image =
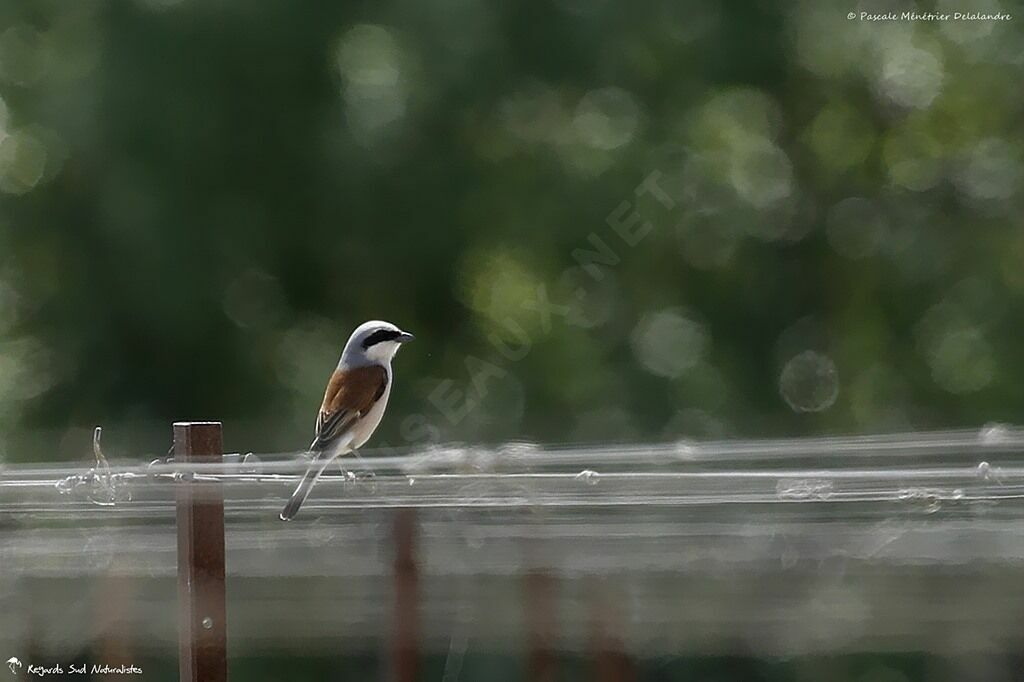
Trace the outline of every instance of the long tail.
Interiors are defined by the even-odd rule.
[[[333,458],[329,457],[321,457],[311,462],[303,478],[280,514],[279,517],[282,521],[290,521],[298,512],[301,506],[308,496],[312,489],[315,482],[326,467]]]

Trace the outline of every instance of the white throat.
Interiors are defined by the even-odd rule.
[[[393,341],[385,341],[374,345],[364,351],[365,357],[388,366],[398,350],[399,344]]]
[[[391,341],[386,341],[375,344],[368,349],[364,349],[358,345],[353,348],[346,347],[339,361],[338,368],[350,368],[378,364],[390,368],[391,361],[397,352],[399,347],[398,343]]]

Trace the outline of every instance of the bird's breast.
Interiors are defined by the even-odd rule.
[[[351,447],[358,450],[372,435],[382,420],[393,383],[390,370],[388,370],[387,382],[382,395],[372,406],[369,411],[353,426],[353,437],[351,441]]]

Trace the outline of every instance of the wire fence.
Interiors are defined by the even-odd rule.
[[[224,492],[230,651],[377,651],[390,642],[396,667],[424,652],[446,656],[445,677],[454,680],[466,650],[521,654],[540,679],[555,650],[634,657],[739,651],[775,655],[896,649],[940,652],[1009,650],[1024,644],[1018,622],[1024,609],[1024,430],[993,425],[982,430],[840,438],[549,448],[522,443],[493,448],[450,446],[405,455],[343,460],[346,470],[329,469],[294,522],[282,524],[276,516],[306,465],[299,453],[225,455],[223,463],[186,465],[162,457],[148,464],[114,461],[76,469],[57,464],[4,468],[0,474],[0,644],[30,641],[44,650],[79,650],[110,634],[96,615],[116,608],[132,650],[172,650],[176,638],[173,582],[176,568],[175,493],[183,481],[217,481]],[[111,601],[111,585],[131,596]]]

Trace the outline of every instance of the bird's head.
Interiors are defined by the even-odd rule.
[[[401,344],[413,340],[414,336],[389,322],[376,320],[372,320],[362,324],[353,332],[346,344],[342,358],[342,363],[350,365],[366,364],[369,362],[388,363],[397,352]]]

